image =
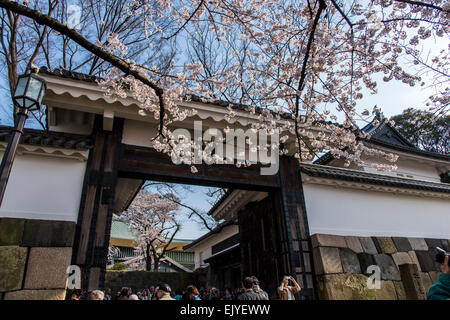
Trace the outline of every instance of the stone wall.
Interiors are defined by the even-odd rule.
[[[195,272],[190,273],[178,272],[164,272],[142,271],[115,271],[107,270],[105,278],[105,288],[111,288],[113,293],[115,292],[119,292],[122,287],[130,287],[135,292],[154,286],[156,287],[159,283],[165,282],[170,286],[172,290],[184,290],[187,286],[192,284],[199,288],[206,285],[206,274]]]
[[[50,221],[26,219],[0,218],[0,299],[9,300],[64,300],[67,277],[66,271],[71,261],[72,249],[75,227],[75,223],[62,221]]]
[[[450,251],[449,240],[393,237],[367,237],[343,236],[320,234],[313,234],[312,239],[313,253],[319,299],[330,300],[392,300],[425,299],[430,286],[438,280],[439,272],[439,266],[435,261],[436,247],[440,247],[446,251]],[[372,273],[366,274],[369,265],[379,266],[381,271],[381,289],[368,289],[367,280]]]

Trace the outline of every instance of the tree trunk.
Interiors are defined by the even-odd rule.
[[[159,267],[160,259],[160,257],[154,257],[154,264],[153,269],[154,271],[158,271]]]
[[[150,249],[150,245],[147,245],[146,250],[146,271],[150,271],[151,269],[151,260]]]

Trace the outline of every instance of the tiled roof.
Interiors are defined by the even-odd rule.
[[[62,68],[57,68],[53,70],[53,71],[46,67],[42,67],[39,69],[39,73],[51,75],[58,76],[58,77],[67,78],[89,82],[96,82],[97,80],[101,80],[101,78],[96,76],[86,74],[67,70]]]
[[[111,230],[111,238],[117,238],[122,239],[133,240],[136,238],[135,237],[130,229],[129,229],[127,224],[121,221],[112,221]]]
[[[355,182],[372,184],[396,187],[412,189],[416,189],[428,191],[450,193],[450,184],[438,183],[429,182],[391,176],[371,173],[355,170],[345,169],[322,165],[308,164],[304,164],[300,166],[301,172],[313,177],[317,177],[342,180]]]
[[[57,132],[48,131],[31,129],[25,129],[20,141],[21,144],[37,145],[41,146],[45,146],[79,150],[84,150],[92,148],[93,144],[92,138],[90,136]],[[12,128],[7,126],[0,126],[0,141],[8,142]]]
[[[400,134],[397,129],[384,121],[383,119],[377,116],[371,122],[361,129],[361,130],[371,135],[371,137],[366,139],[358,139],[366,141],[369,143],[395,150],[400,152],[404,152],[414,154],[425,157],[437,159],[439,160],[450,161],[450,155],[422,150],[417,147]],[[314,164],[321,164],[325,165],[334,159],[330,151],[323,155],[314,161]],[[381,122],[376,126],[374,124],[375,119]]]

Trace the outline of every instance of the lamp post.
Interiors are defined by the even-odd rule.
[[[44,80],[35,73],[29,73],[18,77],[18,80],[13,97],[13,103],[19,107],[19,110],[17,114],[17,120],[14,128],[11,132],[10,138],[0,166],[0,206],[1,206],[14,159],[18,144],[23,132],[24,127],[29,111],[39,110],[46,90],[46,85]]]

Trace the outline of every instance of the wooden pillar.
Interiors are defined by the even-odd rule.
[[[72,259],[72,264],[78,265],[82,271],[82,289],[89,291],[102,288],[104,282],[114,202],[115,189],[123,126],[123,119],[115,119],[112,131],[103,131],[103,118],[97,115],[94,124],[93,132],[94,146],[90,153],[85,176],[78,220],[75,235]]]
[[[280,165],[279,176],[280,190],[277,194],[275,199],[279,207],[276,216],[279,225],[278,232],[280,247],[280,257],[281,265],[279,277],[286,275],[290,275],[294,276],[303,289],[297,298],[304,300],[311,300],[316,298],[314,269],[312,255],[312,248],[304,200],[301,178],[298,161],[290,157],[280,157]]]

